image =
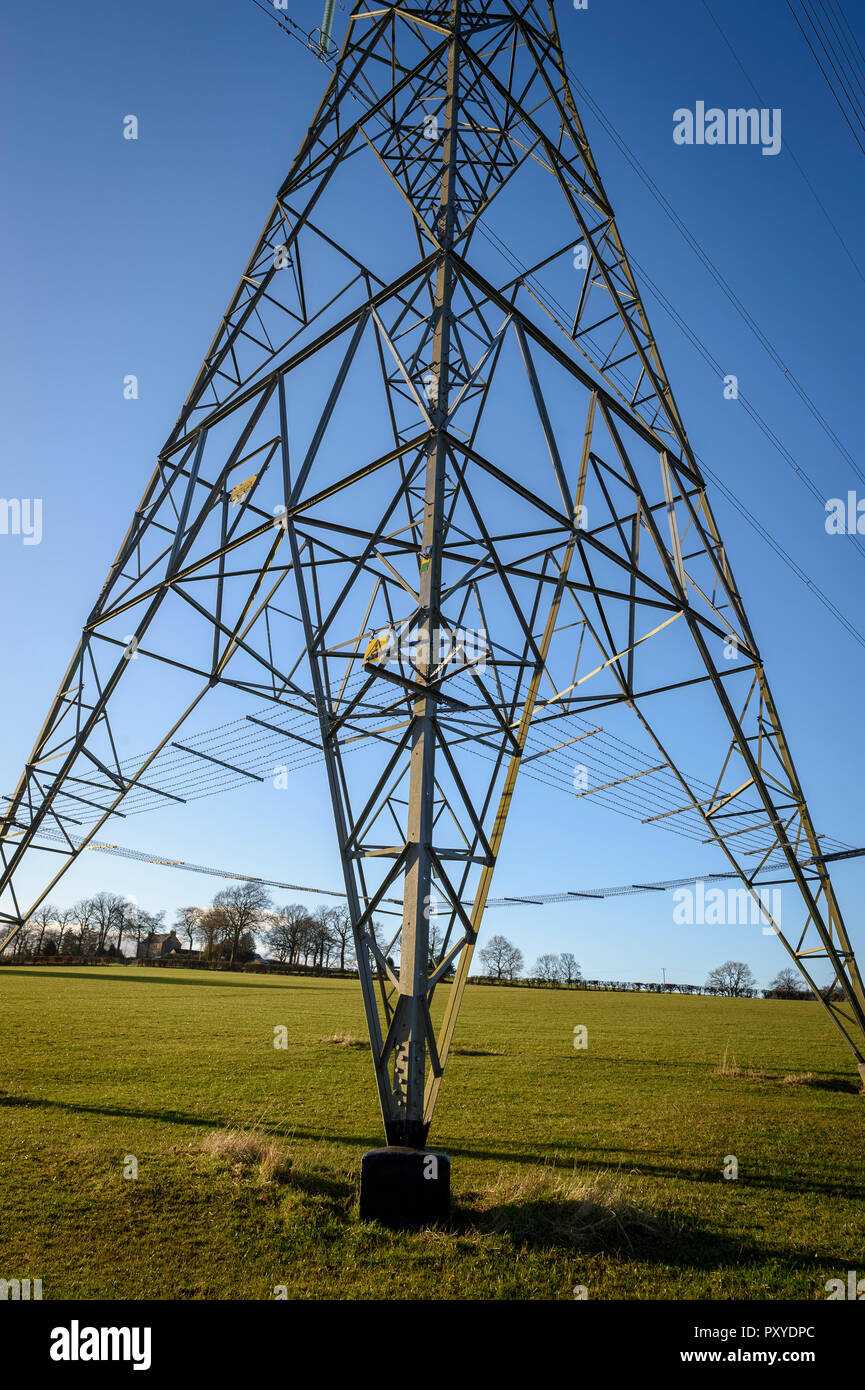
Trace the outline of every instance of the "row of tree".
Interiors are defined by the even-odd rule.
[[[254,881],[246,881],[218,891],[209,907],[181,907],[173,930],[190,952],[211,963],[241,964],[254,958],[260,944],[274,960],[291,967],[346,970],[355,964],[350,916],[346,907],[324,907],[312,912],[299,903],[276,908],[266,887]],[[63,910],[49,904],[41,906],[10,945],[12,958],[52,956],[95,956],[136,954],[164,928],[164,912],[151,913],[130,899],[102,891]],[[571,951],[539,955],[532,975],[525,977],[523,952],[500,933],[492,936],[478,955],[487,978],[510,982],[523,977],[541,984],[573,985],[583,980],[579,964]],[[729,960],[710,971],[704,988],[711,993],[732,997],[752,997],[760,992],[756,978],[747,963]],[[797,971],[783,968],[764,993],[770,997],[795,999],[809,996]],[[434,922],[430,929],[431,965],[438,957],[443,942]],[[379,927],[373,926],[376,943],[381,947]]]
[[[180,910],[175,931],[185,934],[191,950],[197,948],[205,960],[227,959],[232,965],[249,959],[256,953],[256,943],[260,943],[276,961],[291,966],[346,969],[353,961],[351,921],[347,908],[323,907],[312,913],[304,906],[295,903],[276,909],[267,890],[252,880],[219,891],[208,908],[187,907]]]
[[[545,953],[538,957],[532,974],[524,977],[524,959],[522,951],[502,935],[493,935],[479,954],[484,971],[488,978],[500,981],[513,981],[522,978],[539,983],[573,985],[583,980],[580,967],[571,951],[557,954]],[[728,997],[753,997],[761,993],[757,980],[749,966],[745,962],[729,960],[709,971],[704,987],[707,992]],[[790,967],[781,970],[764,993],[768,997],[798,999],[811,997],[798,972]]]
[[[108,892],[100,892],[93,896],[83,898],[68,908],[59,908],[49,903],[39,907],[12,942],[9,951],[14,958],[49,955],[84,956],[120,955],[124,944],[137,946],[149,935],[153,935],[162,928],[165,912],[151,913],[130,899]]]
[[[188,906],[178,910],[173,930],[188,951],[209,962],[241,963],[253,958],[260,946],[274,959],[291,966],[346,969],[354,960],[350,917],[346,908],[321,908],[313,912],[298,903],[276,909],[268,892],[262,885],[250,880],[219,891],[207,907]],[[48,902],[39,908],[10,944],[9,953],[14,959],[51,956],[92,957],[134,955],[166,929],[163,912],[149,912],[129,898],[109,892],[100,892],[63,909]]]
[[[522,951],[502,935],[496,934],[490,938],[487,944],[478,954],[486,976],[498,980],[515,980],[523,974],[524,960]],[[565,952],[558,955],[547,953],[538,957],[532,978],[543,983],[561,983],[570,985],[582,979],[579,963],[571,952]]]

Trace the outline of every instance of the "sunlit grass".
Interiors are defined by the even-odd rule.
[[[430,1142],[451,1155],[454,1213],[450,1230],[399,1234],[358,1223],[357,1198],[361,1156],[383,1140],[357,982],[149,970],[3,967],[0,973],[4,1039],[0,1100],[0,1277],[42,1278],[44,1298],[271,1298],[280,1286],[298,1298],[571,1298],[579,1285],[593,1298],[823,1298],[825,1281],[861,1266],[865,1247],[864,1103],[851,1061],[817,1005],[796,1002],[469,987]],[[577,1024],[588,1029],[588,1049],[572,1046]],[[738,1158],[738,1180],[722,1176],[730,1154]],[[137,1159],[138,1179],[123,1176]]]

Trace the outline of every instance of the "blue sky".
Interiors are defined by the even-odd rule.
[[[326,70],[246,0],[182,8],[163,0],[134,8],[93,0],[85,7],[19,7],[7,18],[2,99],[5,129],[3,443],[0,495],[43,499],[43,538],[38,546],[0,535],[0,588],[4,644],[0,793],[11,791],[125,528],[322,91]],[[862,159],[782,0],[711,6],[768,106],[782,108],[784,148],[774,159],[753,148],[681,147],[673,143],[673,112],[680,107],[752,105],[752,93],[703,4],[590,2],[580,13],[559,0],[559,22],[569,62],[858,461],[863,422],[861,323],[865,289],[789,156],[788,141],[860,265],[864,267]],[[865,653],[728,505],[716,497],[717,514],[819,831],[862,845],[861,708]],[[587,109],[582,115],[627,247],[830,498],[856,487],[858,481]],[[847,540],[826,535],[823,512],[648,293],[646,305],[696,453],[741,496],[783,548],[855,623],[861,613],[863,562]],[[712,965],[731,956],[748,960],[765,983],[785,961],[777,944],[753,928],[675,927],[670,896],[654,895],[583,906],[490,912],[486,928],[506,931],[532,960],[540,951],[572,949],[589,977],[699,981]],[[135,848],[294,882],[338,886],[340,877],[321,766],[299,773],[274,814],[255,786],[124,823],[112,837]],[[517,799],[495,881],[495,894],[576,889],[679,876],[719,866],[698,847],[601,810],[578,821],[566,794],[526,783]],[[85,852],[54,897],[63,902],[100,887],[131,894],[153,910],[209,900],[219,882]],[[855,945],[865,952],[861,860],[834,875]],[[288,14],[309,26],[319,20],[320,0],[289,0]],[[346,183],[345,239],[350,244],[356,190]],[[139,116],[140,139],[122,139],[123,116]],[[139,376],[139,400],[123,400],[123,377]]]

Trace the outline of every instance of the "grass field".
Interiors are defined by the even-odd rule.
[[[865,1106],[849,1056],[817,1004],[469,986],[430,1141],[452,1156],[454,1217],[451,1230],[398,1234],[357,1222],[357,1193],[362,1153],[383,1143],[368,1049],[333,1037],[364,1037],[359,987],[352,981],[127,968],[5,968],[0,971],[3,1029],[0,1105],[0,1277],[42,1278],[44,1298],[270,1298],[278,1285],[292,1298],[573,1298],[579,1284],[595,1299],[825,1298],[825,1281],[865,1267]],[[588,1027],[588,1050],[573,1048],[575,1025]],[[721,1175],[728,1154],[738,1158],[738,1180]],[[123,1177],[128,1155],[138,1158],[138,1179]],[[274,1048],[274,1028],[288,1029],[288,1048]],[[757,1075],[717,1074],[725,1052],[728,1065]]]

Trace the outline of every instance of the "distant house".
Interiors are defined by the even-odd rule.
[[[183,951],[182,943],[173,930],[162,934],[150,933],[138,944],[137,958],[163,958]]]

